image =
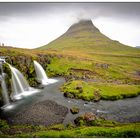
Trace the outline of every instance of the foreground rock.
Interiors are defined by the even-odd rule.
[[[46,126],[54,124],[62,123],[65,117],[68,112],[68,109],[66,107],[59,105],[56,103],[52,101],[48,100],[45,101],[41,102],[40,102],[30,106],[29,108],[25,108],[22,112],[17,113],[13,118],[9,120],[9,123],[14,124],[25,124],[40,125],[44,125]]]

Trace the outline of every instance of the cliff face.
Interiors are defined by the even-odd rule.
[[[35,58],[34,58],[30,56],[21,55],[19,56],[12,56],[7,58],[7,62],[21,71],[26,78],[26,80],[27,78],[31,86],[36,86],[36,84],[37,84],[35,79],[36,75],[35,76],[35,71],[33,63],[33,60],[37,60],[44,68],[45,69],[50,62],[49,56],[47,55],[40,55]],[[5,68],[5,71],[8,71],[6,70],[8,67],[7,65]]]

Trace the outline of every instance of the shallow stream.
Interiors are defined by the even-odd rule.
[[[14,116],[17,112],[19,112],[33,104],[41,101],[50,100],[54,101],[59,104],[65,106],[70,109],[71,108],[75,106],[79,108],[80,110],[80,112],[78,114],[74,115],[69,111],[69,112],[62,123],[66,124],[70,122],[74,122],[72,121],[78,116],[85,113],[86,112],[93,112],[93,113],[104,117],[108,119],[115,120],[121,122],[136,122],[140,121],[140,96],[132,98],[122,99],[124,100],[110,101],[104,101],[102,100],[98,102],[89,102],[78,99],[73,99],[67,98],[62,95],[64,94],[60,92],[59,87],[65,82],[64,78],[54,78],[58,80],[56,83],[47,85],[44,89],[41,90],[41,92],[25,97],[21,100],[12,103],[12,108],[4,111],[1,113],[5,116],[10,117]]]

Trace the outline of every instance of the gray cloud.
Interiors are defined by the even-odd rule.
[[[85,16],[84,17],[92,18],[103,17],[107,17],[126,18],[138,20],[140,19],[140,3],[38,3],[21,3],[15,2],[17,3],[0,3],[0,17],[6,18],[10,16],[14,17],[15,16],[34,16],[40,14],[38,13],[47,14],[54,14],[61,15],[64,13],[68,13],[75,12],[75,16],[81,16],[81,14]]]

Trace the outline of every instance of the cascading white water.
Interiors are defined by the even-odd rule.
[[[38,81],[39,82],[42,84],[44,84],[48,82],[48,78],[43,68],[37,61],[32,61],[34,62],[34,66],[37,78],[36,78]]]
[[[30,86],[29,85],[22,74],[18,71],[20,70],[18,70],[10,65],[9,65],[12,72],[12,79],[13,83],[12,81],[13,86],[12,86],[15,93],[16,94],[26,91],[28,91]]]
[[[4,103],[4,106],[2,107],[7,107],[10,103],[10,101],[8,93],[6,84],[5,80],[5,76],[6,76],[4,72],[3,71],[3,64],[7,62],[5,62],[5,57],[2,57],[1,55],[0,60],[0,79],[1,83],[2,95]]]
[[[44,69],[43,68],[38,62],[34,60],[33,63],[34,61],[34,65],[37,78],[36,78],[38,82],[39,82],[43,85],[46,85],[52,83],[54,83],[58,80],[53,79],[49,79],[46,74]]]
[[[4,106],[6,106],[10,104],[9,97],[6,85],[4,77],[4,73],[2,73],[2,75],[0,79],[1,79],[1,84],[2,90],[2,94],[4,101]]]
[[[30,87],[28,83],[24,77],[19,70],[18,70],[9,64],[8,64],[11,70],[12,74],[12,81],[11,83],[12,87],[12,91],[11,98],[14,99],[19,99],[22,97],[20,96],[29,95],[32,93],[38,91],[35,89]]]

